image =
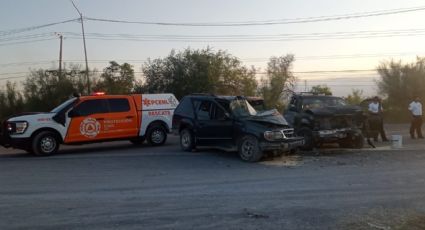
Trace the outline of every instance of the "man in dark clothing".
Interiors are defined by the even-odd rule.
[[[419,102],[419,97],[415,97],[415,100],[410,103],[408,108],[410,111],[412,115],[412,120],[410,128],[410,135],[412,139],[415,139],[415,132],[416,130],[417,137],[420,138],[424,138],[421,131],[422,119],[422,105],[420,101]]]
[[[374,137],[374,141],[378,141],[378,134],[382,135],[381,136],[382,141],[386,142],[388,140],[385,133],[383,121],[383,109],[382,104],[379,97],[375,96],[373,99],[373,101],[369,104],[368,109],[369,113],[371,117],[370,120],[374,123],[376,123],[371,127],[375,127],[376,131],[378,131]]]

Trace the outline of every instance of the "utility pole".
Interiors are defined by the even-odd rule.
[[[59,36],[60,40],[60,45],[59,60],[59,65],[58,78],[61,79],[62,79],[62,49],[63,39],[63,35],[59,33],[55,33]]]
[[[307,92],[307,80],[304,80],[304,88],[305,86],[304,92]]]
[[[83,16],[82,14],[76,6],[73,1],[74,0],[70,0],[74,7],[77,11],[80,16],[80,18],[82,29],[83,40],[84,50],[85,57],[86,71],[87,89],[87,93],[90,94],[91,90],[89,76],[89,71],[88,67],[87,54],[86,45],[85,36],[83,20]]]

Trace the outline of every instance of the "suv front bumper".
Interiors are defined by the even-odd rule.
[[[264,141],[260,142],[260,147],[263,151],[267,151],[278,150],[287,151],[303,146],[305,143],[305,141],[303,137],[290,137],[292,138],[287,138],[280,141],[274,141],[272,142],[268,141]]]

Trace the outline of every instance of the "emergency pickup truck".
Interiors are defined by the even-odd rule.
[[[149,144],[156,146],[164,144],[171,129],[172,117],[178,101],[173,94],[145,94],[123,95],[106,95],[102,93],[96,93],[89,96],[79,96],[71,98],[49,112],[45,113],[29,113],[12,116],[1,124],[0,137],[0,145],[25,150],[30,153],[39,156],[51,155],[57,152],[61,144],[69,145],[120,140],[129,140],[133,143],[140,144],[146,139]]]

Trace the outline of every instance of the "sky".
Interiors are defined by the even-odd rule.
[[[308,90],[312,85],[323,84],[329,85],[336,96],[347,96],[353,89],[361,89],[367,97],[376,94],[375,82],[379,77],[374,70],[382,61],[401,60],[405,63],[413,62],[417,56],[425,56],[425,2],[417,0],[394,1],[382,0],[261,0],[182,0],[178,1],[152,0],[148,1],[138,0],[73,0],[85,18],[139,22],[176,23],[180,25],[169,25],[107,22],[90,20],[84,20],[89,68],[104,69],[111,60],[132,63],[139,79],[142,65],[148,58],[153,59],[166,57],[173,49],[179,51],[189,47],[194,49],[210,47],[215,50],[224,50],[240,59],[247,66],[253,66],[260,71],[264,71],[271,56],[295,55],[293,71],[298,80],[297,91]],[[0,87],[5,85],[7,79],[20,82],[30,69],[44,68],[49,69],[58,68],[59,48],[59,39],[56,33],[63,34],[63,58],[65,65],[72,63],[84,63],[84,53],[81,35],[81,25],[78,21],[68,22],[42,28],[31,28],[42,25],[76,19],[79,15],[69,0],[0,0]],[[335,20],[308,22],[285,24],[268,24],[263,22],[278,22],[329,16],[334,19],[339,15],[368,14],[376,11],[383,15]],[[420,10],[394,14],[385,14],[397,10],[420,8]],[[14,29],[30,28],[22,33]],[[216,26],[230,23],[234,25],[230,26]],[[237,23],[247,23],[250,25],[241,25]],[[184,36],[180,41],[177,36]]]

